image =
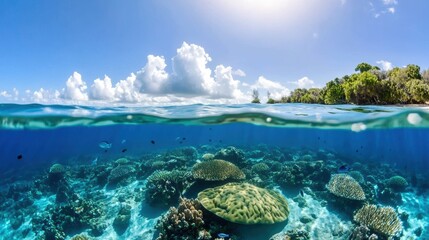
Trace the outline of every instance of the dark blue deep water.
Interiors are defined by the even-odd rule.
[[[248,234],[234,223],[222,230],[232,237],[224,239],[268,239],[276,233],[296,237],[291,239],[367,239],[372,234],[377,234],[380,240],[391,237],[370,226],[366,238],[357,238],[355,233],[360,224],[352,216],[364,203],[393,207],[402,223],[402,228],[393,237],[397,239],[429,239],[427,213],[429,206],[427,198],[429,182],[429,110],[422,108],[355,106],[330,106],[295,104],[285,105],[258,105],[151,107],[144,108],[130,107],[103,108],[67,106],[19,105],[3,104],[0,108],[0,227],[0,238],[25,239],[70,239],[77,236],[92,239],[156,239],[161,230],[155,226],[161,215],[166,213],[169,207],[178,206],[179,200],[173,201],[160,207],[146,202],[148,195],[147,178],[156,171],[171,171],[178,170],[192,172],[193,165],[204,160],[203,155],[207,153],[213,154],[232,147],[243,154],[243,162],[231,161],[246,173],[244,181],[264,188],[281,190],[289,203],[290,213],[289,220],[272,229],[267,225],[258,225],[258,234]],[[307,169],[298,164],[310,164],[321,161],[328,174],[337,175],[339,167],[344,166],[351,171],[358,172],[364,179],[360,182],[366,195],[366,202],[347,201],[331,193],[325,186],[329,180],[315,177],[311,178],[311,184],[307,180],[285,183],[279,180],[290,164],[297,164],[300,170],[286,173],[307,177],[321,169]],[[109,187],[110,171],[119,165],[115,161],[121,158],[128,159],[132,177],[113,187]],[[172,157],[160,158],[168,153],[191,148],[194,154],[185,163],[152,169],[154,158],[168,166]],[[67,213],[67,207],[76,208],[74,195],[99,207],[104,214],[87,216],[80,212]],[[61,164],[65,173],[59,181],[65,181],[63,186],[50,186],[49,180],[53,164]],[[220,231],[211,229],[208,225],[195,230],[197,237],[187,239],[214,239]],[[127,215],[131,218],[119,230],[114,221],[125,204],[133,210]],[[408,182],[405,188],[389,187],[389,178],[399,175]],[[314,220],[300,220],[306,211],[326,211],[326,217],[309,216]],[[265,163],[270,168],[268,176],[257,172],[253,166],[258,163]],[[94,183],[97,173],[106,170],[106,182]],[[94,221],[102,222],[102,230],[94,231]],[[211,237],[197,238],[203,228]],[[122,198],[114,196],[123,194],[130,190],[134,195]],[[349,206],[346,210],[340,207],[329,207],[339,203]],[[305,206],[298,204],[300,196],[308,202]],[[66,222],[69,217],[80,223],[75,225]],[[183,197],[196,198],[196,194],[183,193]],[[228,220],[218,219],[221,225],[228,225]],[[102,142],[110,144],[110,148],[99,147]],[[342,225],[344,229],[339,232],[338,227],[329,225]],[[275,154],[282,157],[270,159]],[[205,187],[214,187],[212,182]],[[57,200],[64,195],[65,200]]]

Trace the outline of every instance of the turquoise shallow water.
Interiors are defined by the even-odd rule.
[[[156,239],[164,230],[156,224],[168,208],[179,205],[179,196],[195,199],[202,190],[223,185],[229,182],[248,183],[258,187],[281,192],[288,202],[290,212],[288,220],[275,224],[240,225],[219,217],[202,207],[206,224],[187,230],[191,237],[183,233],[179,239],[197,239],[201,230],[207,232],[206,239],[215,239],[219,233],[227,233],[233,239],[268,239],[277,233],[297,239],[351,239],[359,239],[353,234],[359,224],[352,216],[365,203],[392,207],[404,226],[396,234],[396,239],[429,239],[427,230],[429,205],[427,200],[429,176],[429,110],[425,108],[338,105],[334,106],[297,104],[273,105],[204,105],[149,107],[106,107],[0,104],[0,133],[1,205],[0,236],[15,239],[69,239],[78,234],[96,239]],[[223,159],[237,166],[245,175],[244,179],[231,179],[215,183],[195,179],[194,172],[195,163],[210,161],[210,156]],[[366,201],[351,201],[333,194],[327,187],[331,177],[341,172],[357,178],[366,196]],[[390,185],[391,177],[401,176],[407,182],[403,188]],[[154,176],[161,173],[164,179],[174,176],[173,180],[153,183]],[[377,234],[380,240],[389,237],[370,227],[367,234]],[[121,214],[125,216],[122,225],[115,220]],[[58,176],[51,172],[58,168],[62,173]],[[173,184],[176,178],[185,184]],[[313,212],[321,212],[316,217]]]

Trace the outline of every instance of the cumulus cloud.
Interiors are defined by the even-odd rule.
[[[245,77],[246,75],[246,73],[244,71],[240,69],[235,69],[237,70],[232,71],[232,74],[239,77]]]
[[[304,77],[294,82],[291,82],[296,85],[297,85],[298,88],[305,88],[307,89],[316,87],[315,82],[307,77]]]
[[[395,12],[395,8],[393,7],[391,7],[387,9],[388,12],[394,14]]]
[[[67,103],[91,104],[116,103],[166,104],[217,103],[244,103],[250,101],[252,89],[257,89],[261,91],[270,92],[272,98],[279,99],[290,94],[290,90],[277,82],[269,80],[262,76],[253,84],[245,83],[233,77],[245,77],[246,73],[243,70],[220,64],[212,69],[207,65],[213,60],[203,47],[184,42],[177,50],[176,54],[171,60],[171,73],[167,71],[168,64],[163,56],[148,55],[146,65],[136,72],[131,74],[125,79],[115,82],[106,75],[102,78],[98,78],[90,82],[85,82],[81,74],[74,72],[65,82],[65,87],[59,91],[43,88],[33,91],[27,90],[25,98],[31,101],[49,103]],[[18,96],[18,90],[0,92],[0,97],[7,97],[11,99]]]
[[[380,65],[382,70],[384,71],[388,71],[392,69],[393,69],[393,64],[390,62],[384,60],[380,60],[380,61],[375,62]]]
[[[147,63],[145,67],[141,70],[137,72],[136,79],[136,84],[140,92],[153,93],[162,93],[166,91],[168,86],[167,87],[169,75],[165,70],[167,65],[165,61],[164,57],[160,56],[149,55],[147,58]]]
[[[116,84],[115,89],[115,96],[119,101],[128,102],[140,102],[142,101],[142,97],[140,93],[138,88],[136,86],[136,76],[133,72],[131,75],[124,80],[121,80]]]
[[[174,89],[174,92],[195,95],[203,95],[208,93],[211,88],[216,84],[211,76],[211,69],[206,66],[211,60],[210,56],[205,51],[202,47],[194,44],[190,44],[183,42],[182,46],[177,51],[177,55],[172,59],[173,63],[172,89]]]
[[[88,97],[87,91],[86,93],[87,87],[86,82],[83,81],[81,76],[78,72],[74,72],[68,79],[66,82],[66,87],[63,94],[64,99],[83,101],[90,99]]]
[[[253,89],[257,89],[260,93],[261,94],[262,89],[265,93],[269,92],[270,93],[270,97],[274,99],[281,99],[281,97],[290,95],[290,90],[281,84],[277,82],[270,80],[269,80],[263,76],[260,76],[257,81],[257,82],[250,87]]]
[[[89,95],[91,99],[100,100],[113,100],[115,96],[115,90],[112,86],[112,83],[110,78],[106,75],[102,80],[98,78],[99,79],[94,80],[93,84],[91,86],[89,93]]]

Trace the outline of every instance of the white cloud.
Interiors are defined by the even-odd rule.
[[[382,70],[384,71],[388,71],[392,69],[393,69],[393,67],[392,63],[384,60],[380,60],[380,61],[375,62],[380,65]]]
[[[307,77],[304,77],[294,82],[291,83],[298,85],[296,86],[299,88],[304,88],[308,89],[311,88],[316,87],[315,82]]]
[[[382,0],[383,4],[386,5],[397,5],[398,3],[398,1],[396,0]]]
[[[106,75],[103,80],[99,79],[99,78],[95,80],[94,81],[90,88],[89,95],[91,99],[100,100],[113,100],[115,96],[115,88],[112,87],[112,83],[110,78]]]
[[[29,98],[29,99],[36,102],[44,102],[48,103],[51,102],[55,102],[59,100],[61,96],[61,93],[57,90],[50,92],[50,91],[43,88],[40,88],[40,89],[33,92],[31,97],[30,95]],[[29,95],[32,93],[26,91],[27,95]]]
[[[80,74],[76,72],[74,72],[68,79],[66,83],[66,87],[64,90],[63,95],[64,99],[83,101],[84,101],[89,99],[86,91],[87,87],[86,83],[82,80],[82,78]]]
[[[393,14],[396,12],[396,8],[392,6],[394,6],[398,4],[398,1],[396,0],[381,0],[381,1],[377,3],[369,2],[370,8],[370,10],[375,18],[378,18],[383,15],[388,14],[388,13]]]
[[[194,44],[188,44],[184,41],[182,45],[177,51],[177,55],[172,59],[173,63],[172,89],[174,92],[195,95],[202,95],[207,94],[209,89],[212,89],[215,84],[214,80],[211,76],[211,69],[206,66],[211,60],[210,56],[205,52],[204,48]]]
[[[141,102],[142,100],[142,96],[139,91],[139,90],[136,86],[135,81],[136,83],[136,76],[133,72],[126,80],[121,80],[116,84],[115,89],[115,96],[119,101],[128,102]]]
[[[260,98],[264,99],[261,90],[264,90],[265,93],[270,92],[270,97],[277,100],[281,99],[281,97],[290,95],[290,90],[281,84],[277,82],[266,79],[264,76],[260,76],[257,81],[256,83],[251,86],[252,89],[256,89],[258,90],[260,94]]]
[[[13,95],[10,94],[6,91],[1,91],[0,94],[1,97],[9,98]]]
[[[235,69],[237,70],[232,71],[232,74],[239,77],[245,77],[246,75],[246,73],[244,71],[240,69]]]
[[[165,69],[167,65],[164,58],[165,57],[150,55],[147,58],[147,63],[143,69],[137,72],[136,77],[136,84],[140,92],[153,93],[162,93],[166,91],[169,76]]]
[[[239,88],[240,81],[236,80],[233,79],[232,72],[232,67],[225,67],[222,65],[218,65],[215,70],[215,84],[212,89],[209,89],[210,95],[212,95],[212,97],[229,98],[240,98],[244,95],[243,94]]]

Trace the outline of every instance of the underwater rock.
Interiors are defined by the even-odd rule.
[[[244,153],[243,151],[232,146],[229,146],[229,147],[222,149],[215,154],[214,158],[217,159],[222,159],[233,163],[241,167],[245,164],[245,160]]]
[[[199,235],[207,236],[208,232],[204,227],[203,212],[202,212],[200,203],[196,200],[188,199],[184,198],[180,198],[180,202],[178,208],[171,207],[167,213],[161,217],[156,226],[156,229],[160,232],[156,240],[186,239],[202,239],[197,237],[201,236]]]
[[[11,218],[10,223],[13,230],[16,230],[24,223],[25,219],[23,215],[18,213],[13,216],[13,218]]]
[[[172,204],[176,204],[179,199],[189,187],[193,184],[193,180],[192,176],[190,172],[174,170],[175,171],[156,171],[151,175],[147,178],[145,200],[148,203],[152,205],[163,205],[168,206]]]
[[[354,214],[353,220],[363,225],[368,226],[371,230],[389,237],[389,236],[393,236],[399,233],[402,229],[402,224],[395,210],[391,207],[377,207],[376,205],[372,205],[366,204]]]
[[[193,166],[192,170],[192,174],[195,179],[199,179],[209,181],[221,181],[229,179],[240,180],[245,178],[245,175],[237,166],[230,162],[219,159],[214,160],[206,161],[205,162],[197,163]]]
[[[247,183],[229,183],[219,187],[210,188],[203,191],[198,194],[198,199],[205,209],[226,220],[234,223],[247,224],[271,224],[285,221],[289,214],[289,208],[286,199],[278,192],[257,187]]]
[[[118,213],[113,222],[113,227],[115,231],[118,235],[122,235],[127,229],[129,227],[131,216],[131,206],[127,205],[124,205],[123,207],[122,205]]]
[[[360,226],[356,226],[353,230],[351,236],[350,234],[349,240],[367,240],[370,235],[370,229],[366,226],[362,225]]]
[[[404,178],[400,176],[393,176],[385,181],[386,186],[393,189],[394,190],[398,192],[401,192],[405,190],[408,185],[408,183],[405,178]]]
[[[327,186],[327,189],[333,194],[339,197],[341,197],[353,200],[364,200],[366,199],[365,194],[362,188],[356,180],[346,174],[333,174]]]

